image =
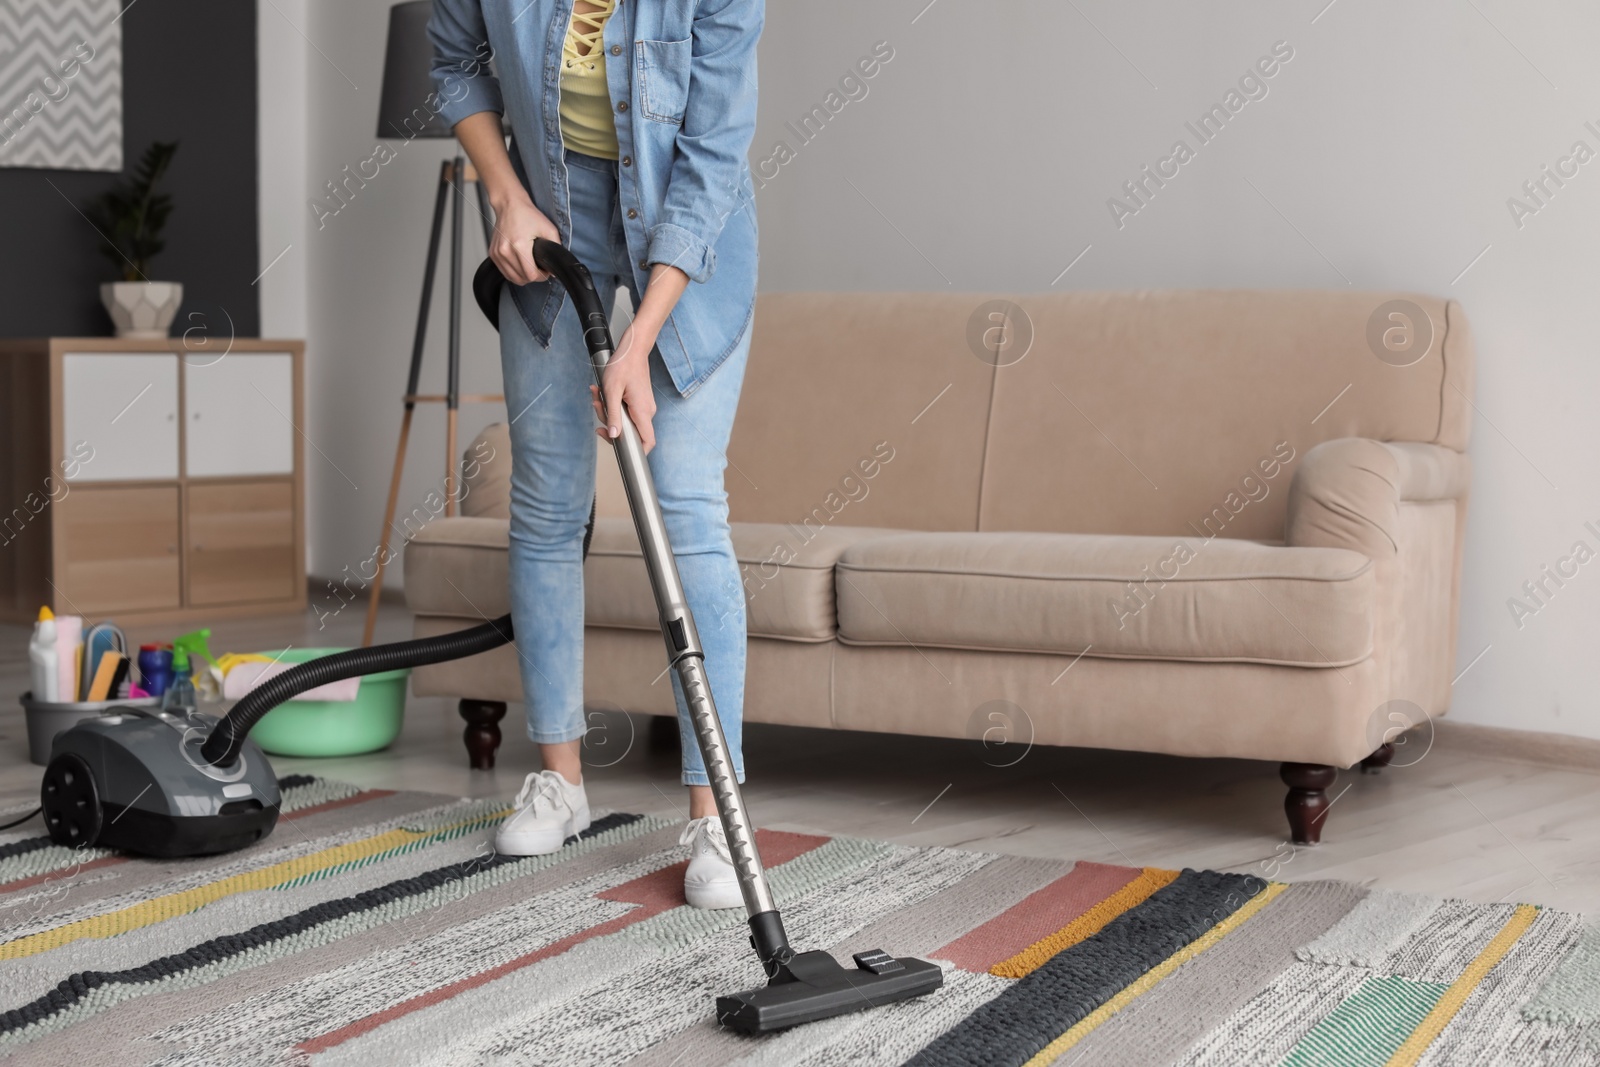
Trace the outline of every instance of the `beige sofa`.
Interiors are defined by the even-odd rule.
[[[1473,343],[1460,305],[1416,294],[1299,291],[1181,291],[988,297],[965,294],[763,294],[725,481],[750,610],[747,720],[816,727],[1281,761],[1295,840],[1316,842],[1336,768],[1384,764],[1395,729],[1448,709],[1469,470]],[[586,570],[586,687],[594,705],[671,714],[655,611],[609,452],[601,450],[598,528]],[[406,592],[420,636],[505,613],[509,452],[504,427],[492,427],[471,454],[463,516],[429,523],[406,548]],[[417,693],[460,697],[475,765],[491,765],[504,703],[521,699],[513,649],[416,671]]]

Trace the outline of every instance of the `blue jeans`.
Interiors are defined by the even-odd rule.
[[[598,439],[589,390],[594,375],[570,299],[563,304],[548,348],[540,347],[517,312],[507,286],[500,309],[502,366],[513,453],[509,562],[511,603],[531,740],[548,745],[582,738],[588,730],[583,699],[584,609],[582,541],[594,491]],[[734,353],[688,398],[679,395],[657,353],[650,357],[651,381],[658,407],[653,421],[657,442],[648,459],[684,587],[704,646],[707,672],[739,781],[744,780],[741,740],[747,620],[738,564],[730,540],[724,482],[725,456],[748,354],[748,330]],[[570,248],[589,268],[604,307],[612,308],[618,285],[631,277],[618,194],[616,162],[567,152],[573,227]],[[677,701],[685,785],[707,785],[708,780],[675,672],[667,672]]]

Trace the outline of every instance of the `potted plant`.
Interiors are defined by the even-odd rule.
[[[170,195],[155,191],[178,147],[177,142],[152,142],[131,175],[93,202],[87,214],[105,240],[103,251],[120,269],[123,280],[101,284],[101,299],[114,324],[117,336],[132,338],[165,338],[182,301],[182,284],[149,280],[149,261],[165,247],[162,232],[172,207]]]

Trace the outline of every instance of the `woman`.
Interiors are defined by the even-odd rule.
[[[729,533],[722,471],[748,350],[757,262],[753,189],[746,160],[756,112],[756,44],[763,21],[763,0],[435,0],[430,30],[440,110],[470,157],[496,214],[490,255],[508,281],[500,315],[503,373],[514,455],[510,539],[511,600],[531,739],[538,744],[545,770],[529,775],[495,841],[502,854],[551,853],[590,823],[580,760],[584,716],[582,538],[593,494],[597,439],[587,431],[599,416],[599,438],[617,438],[623,417],[632,419],[644,443],[691,609],[699,623],[707,669],[740,782],[745,778],[740,743],[745,663],[745,604]],[[742,902],[704,767],[674,675],[691,820],[681,839],[691,850],[684,894],[697,907],[738,907]],[[570,300],[531,260],[536,236],[565,243],[589,268],[606,307],[621,285],[630,291],[634,314],[605,373],[603,409]],[[511,150],[502,135],[502,113],[510,120]]]

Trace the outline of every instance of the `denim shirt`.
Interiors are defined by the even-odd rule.
[[[654,262],[681,268],[692,280],[659,335],[657,347],[678,392],[688,396],[739,344],[753,316],[757,269],[757,225],[747,156],[756,120],[756,45],[764,19],[764,0],[621,0],[603,30],[607,77],[619,146],[619,193],[635,293],[642,293]],[[512,162],[532,199],[568,242],[572,228],[559,113],[559,59],[574,0],[435,0],[428,30],[434,47],[433,77],[438,97],[429,103],[450,126],[481,110],[507,115],[512,133]],[[555,281],[515,287],[512,298],[531,332],[546,347],[565,294]]]

